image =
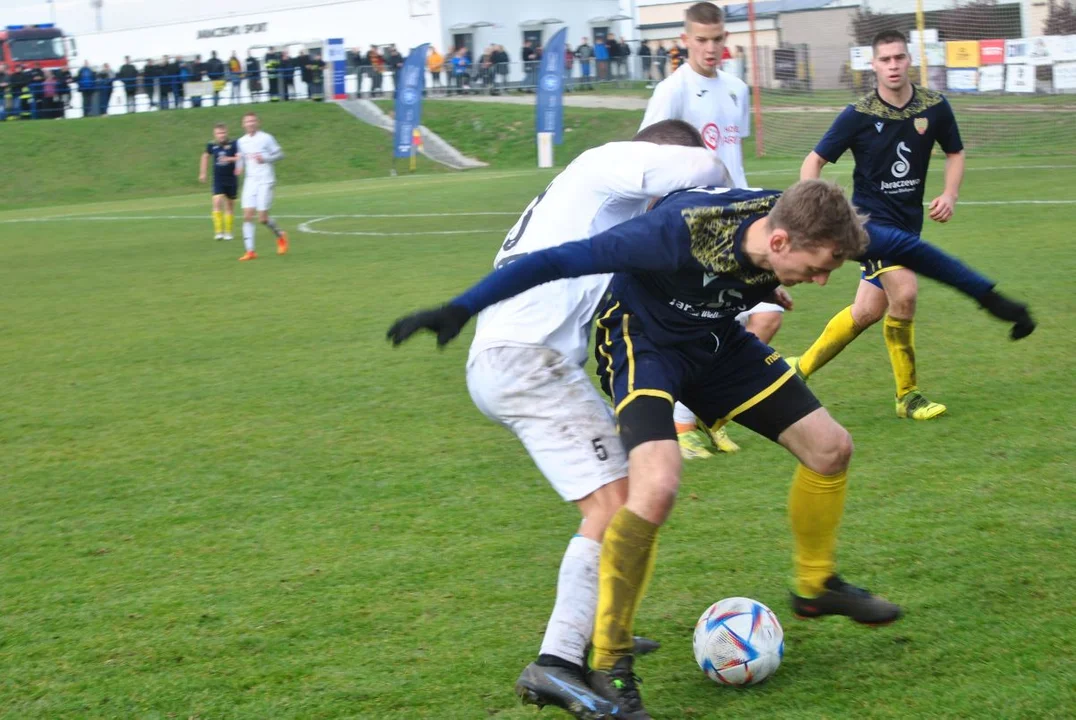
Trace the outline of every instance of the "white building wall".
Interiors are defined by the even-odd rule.
[[[75,38],[78,54],[71,62],[78,66],[86,59],[96,66],[108,61],[115,69],[126,54],[138,59],[165,55],[189,57],[200,53],[205,59],[213,50],[226,59],[234,51],[243,58],[248,48],[302,43],[342,36],[347,47],[394,44],[405,54],[409,48],[424,42],[438,43],[441,37],[439,3],[412,4],[417,0],[240,0],[227,3],[230,12],[222,12],[220,0],[185,0],[181,3],[145,2],[130,3],[123,0],[105,0],[103,32],[94,32],[92,21],[87,25],[83,12],[90,3],[81,1],[78,8],[59,7],[57,24]],[[238,33],[215,37],[199,37],[201,31],[233,27]],[[254,55],[265,55],[263,49]]]
[[[567,42],[574,48],[585,35],[593,45],[592,30],[598,23],[592,23],[591,19],[627,15],[621,11],[620,0],[440,0],[441,36],[435,44],[443,53],[451,49],[454,33],[472,33],[474,54],[476,62],[488,44],[499,44],[504,46],[512,62],[511,81],[520,80],[523,74],[519,63],[524,34],[524,30],[541,30],[543,43],[564,27],[568,27]],[[599,23],[608,27],[619,37],[630,36],[631,20],[624,20]],[[559,20],[539,26],[530,23],[544,20]],[[480,25],[492,22],[492,26],[465,28],[469,25]]]

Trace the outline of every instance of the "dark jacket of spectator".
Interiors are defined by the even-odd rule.
[[[137,85],[138,71],[128,57],[125,62],[120,68],[116,76],[123,84],[127,94],[133,96],[137,91]]]
[[[217,57],[214,51],[212,56],[205,64],[205,73],[208,79],[215,81],[224,80],[226,72],[224,63]]]

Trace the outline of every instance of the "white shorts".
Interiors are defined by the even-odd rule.
[[[273,183],[266,183],[245,181],[243,185],[241,201],[242,209],[253,208],[260,212],[267,211],[271,208],[273,197]]]
[[[519,438],[539,469],[565,501],[575,501],[628,474],[627,457],[617,433],[612,410],[599,393],[583,368],[549,348],[530,346],[500,346],[483,349],[471,359],[466,372],[468,388],[476,405],[486,416],[508,428]]]
[[[772,303],[761,302],[750,309],[737,315],[736,320],[745,326],[748,318],[752,315],[760,313],[768,313],[775,312],[782,313],[786,310],[779,305]]]

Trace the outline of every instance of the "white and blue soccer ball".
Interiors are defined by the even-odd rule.
[[[693,645],[695,659],[706,675],[719,684],[739,686],[753,685],[765,680],[777,670],[783,656],[783,629],[773,612],[764,604],[745,597],[732,597],[715,602],[701,616],[695,627]]]

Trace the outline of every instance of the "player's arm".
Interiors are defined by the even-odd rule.
[[[203,152],[200,159],[199,182],[205,182],[207,177],[208,163],[210,156],[208,152]]]
[[[643,159],[642,182],[634,196],[641,199],[662,197],[676,191],[696,187],[716,187],[733,188],[734,183],[725,166],[714,153],[704,148],[660,145],[648,148]]]
[[[388,337],[397,346],[422,328],[436,332],[439,345],[444,345],[458,335],[469,319],[485,308],[545,283],[566,278],[618,272],[657,271],[675,271],[690,257],[690,233],[679,211],[674,208],[658,208],[588,239],[567,243],[532,253],[511,256],[496,270],[470,289],[441,307],[423,311],[399,319],[388,331]]]
[[[957,201],[965,170],[965,154],[957,123],[951,108],[947,101],[943,101],[939,114],[941,122],[939,130],[938,141],[946,155],[945,176],[945,186],[942,194],[934,199],[929,205],[929,215],[932,220],[942,223],[947,222],[952,216]]]
[[[882,237],[875,234],[862,258],[881,258],[890,263],[902,265],[922,275],[951,286],[978,301],[983,308],[999,319],[1013,323],[1011,335],[1014,339],[1019,339],[1031,333],[1035,326],[1026,306],[1009,298],[994,290],[995,283],[966,265],[961,261],[918,237],[906,233],[899,238]]]
[[[262,153],[262,158],[263,162],[272,163],[281,160],[284,156],[282,149],[273,136],[269,135],[266,145],[266,152]]]
[[[801,180],[816,179],[820,178],[822,169],[828,161],[816,152],[813,149],[806,157],[801,166],[799,178]]]
[[[826,133],[813,150],[807,156],[801,166],[800,173],[800,180],[816,179],[820,177],[822,168],[828,163],[835,163],[845,151],[849,149],[853,141],[859,120],[858,115],[852,106],[848,106],[840,113]]]
[[[235,175],[239,178],[243,173],[245,165],[245,155],[242,151],[237,148],[237,151],[235,163]]]

